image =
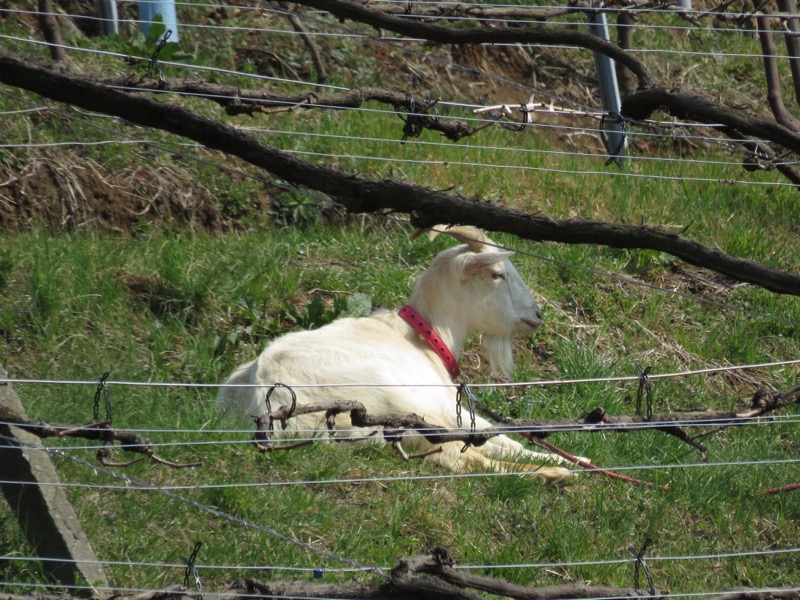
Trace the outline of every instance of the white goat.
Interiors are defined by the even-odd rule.
[[[470,334],[482,333],[492,366],[510,377],[513,368],[512,337],[532,333],[541,323],[541,310],[508,257],[513,253],[499,250],[481,230],[465,226],[451,228],[446,232],[466,243],[441,252],[422,275],[407,305],[400,312],[378,311],[366,318],[343,318],[316,330],[290,333],[272,342],[256,359],[238,367],[225,384],[258,384],[264,387],[223,387],[218,398],[219,411],[249,418],[265,414],[265,393],[272,385],[333,384],[337,387],[294,387],[299,404],[332,400],[358,400],[372,417],[417,414],[430,424],[450,428],[457,428],[457,389],[452,380],[458,376],[457,360]],[[420,434],[407,434],[401,443],[406,451],[427,455],[426,460],[455,471],[491,468],[506,471],[526,470],[555,482],[570,476],[570,472],[562,467],[544,467],[533,463],[540,461],[566,463],[558,456],[526,450],[521,444],[504,435],[494,436],[485,445],[465,447],[461,440],[442,444],[437,450]],[[296,431],[320,430],[325,422],[321,412],[288,419],[287,427]],[[348,412],[337,416],[336,435],[364,436],[370,431],[351,426]],[[291,402],[287,389],[278,386],[270,398],[272,408]],[[477,431],[492,424],[476,415],[475,424]],[[436,334],[443,349],[434,352]],[[365,383],[371,387],[346,386]],[[466,423],[471,419],[465,405]],[[410,322],[416,321],[422,333]]]

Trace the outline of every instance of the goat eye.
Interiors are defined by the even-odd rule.
[[[501,272],[496,272],[492,273],[492,278],[495,280],[504,280],[505,278],[505,274]]]

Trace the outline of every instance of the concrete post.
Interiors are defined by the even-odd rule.
[[[80,595],[95,596],[94,589],[109,588],[106,576],[94,553],[75,512],[63,489],[57,485],[60,479],[47,451],[34,448],[42,444],[38,437],[15,426],[0,423],[0,480],[7,482],[0,484],[0,489],[14,512],[23,532],[47,571],[60,583],[66,585],[87,585]],[[0,384],[0,421],[26,420],[25,411],[11,384]],[[0,379],[8,379],[6,371],[0,365]],[[52,485],[39,485],[41,481]]]

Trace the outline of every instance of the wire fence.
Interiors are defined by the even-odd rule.
[[[350,565],[343,568],[325,568],[332,573],[367,572],[385,577],[390,567],[361,564],[334,553],[322,551],[276,529],[234,515],[179,493],[199,490],[263,488],[293,486],[315,486],[406,481],[438,481],[446,479],[476,479],[480,478],[524,476],[526,471],[433,474],[302,480],[208,484],[197,482],[183,485],[151,484],[76,457],[70,452],[97,448],[92,446],[69,446],[49,447],[42,445],[31,448],[58,456],[120,481],[120,484],[77,482],[42,482],[40,485],[130,492],[134,490],[155,492],[248,529],[256,530],[298,546],[321,557]],[[764,460],[747,460],[731,462],[710,462],[611,466],[614,471],[636,470],[641,471],[653,470],[734,468],[771,467],[800,463],[799,458],[771,459]],[[681,556],[650,556],[649,561],[686,562],[751,557],[776,557],[800,553],[800,546]],[[567,569],[587,566],[633,564],[635,559],[608,558],[588,561],[523,563],[480,565],[459,565],[459,569]],[[216,569],[246,570],[255,573],[287,571],[298,573],[319,572],[319,567],[196,564],[197,571]],[[184,384],[169,382],[115,382],[102,379],[107,387],[184,387],[203,388],[220,387],[220,384]],[[97,386],[97,382],[3,379],[0,384],[65,386],[86,385]],[[150,567],[163,570],[186,568],[181,565],[154,562],[120,561],[98,561],[105,566]],[[252,443],[244,440],[225,439],[211,442],[168,442],[156,445],[160,447],[187,447],[220,444],[231,446]],[[198,430],[177,428],[168,430],[148,429],[139,431],[184,434],[230,434],[235,432],[227,429]],[[784,367],[799,364],[800,360],[773,363],[724,367],[724,371],[759,368]],[[630,381],[637,378],[624,377],[548,382],[559,385],[574,385],[587,383]],[[781,417],[761,420],[759,426],[772,423],[796,423],[797,416],[785,415]],[[694,375],[707,375],[721,370],[714,368],[688,373],[660,374],[661,378]],[[4,560],[26,562],[39,560],[30,556],[6,556]],[[326,430],[308,432],[298,431],[300,435],[311,433],[310,439],[319,440]],[[653,423],[649,426],[693,425],[693,423]],[[726,425],[730,422],[705,422],[705,426]],[[115,592],[134,592],[128,588],[114,588]],[[2,480],[0,484],[17,484],[21,482]],[[354,387],[375,388],[371,383]],[[40,584],[30,584],[30,589],[37,589]],[[525,385],[539,385],[536,381]],[[676,597],[685,595],[675,592]]]
[[[393,477],[372,477],[361,479],[318,480],[210,485],[198,484],[179,486],[148,483],[107,468],[88,462],[65,453],[68,448],[50,448],[39,446],[34,449],[48,452],[123,482],[119,485],[41,482],[42,485],[55,485],[65,487],[85,486],[97,490],[114,490],[128,492],[134,490],[156,492],[178,502],[245,528],[267,534],[279,540],[293,544],[321,558],[350,566],[340,567],[301,567],[293,565],[194,564],[193,568],[200,574],[209,570],[244,571],[253,574],[280,573],[313,573],[315,577],[323,573],[371,573],[385,578],[392,565],[368,565],[353,561],[344,556],[317,548],[279,530],[235,515],[177,492],[209,489],[217,487],[232,488],[298,485],[302,486],[366,482],[376,483],[405,480],[417,481],[438,480],[449,478],[477,478],[519,476],[527,473],[478,473]],[[702,553],[687,555],[648,555],[648,562],[685,562],[694,564],[703,561],[719,562],[737,558],[761,558],[774,559],[786,556],[791,557],[800,552],[800,547],[750,549],[728,552]],[[543,570],[570,569],[593,566],[626,565],[636,564],[636,559],[615,557],[593,560],[546,562],[520,562],[505,564],[458,564],[460,570],[515,569],[539,569]],[[707,469],[722,466],[742,467],[760,465],[777,465],[800,462],[800,459],[774,460],[767,461],[746,461],[724,464],[705,463],[650,466],[659,469],[684,468],[698,468]],[[108,566],[155,569],[161,572],[187,569],[185,564],[139,561],[99,560],[97,564]],[[136,593],[157,592],[161,588],[135,588],[115,586],[104,591],[116,593]],[[8,555],[0,557],[3,561],[23,563],[39,562],[40,556]],[[672,592],[658,597],[713,596],[721,594],[724,590],[709,592]],[[14,582],[14,588],[34,590],[48,588],[46,584]],[[77,585],[60,587],[79,593],[94,588]],[[0,481],[0,484],[20,484],[16,481]],[[647,465],[629,468],[643,469]],[[627,467],[616,467],[621,471]]]

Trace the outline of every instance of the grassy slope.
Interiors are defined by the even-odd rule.
[[[124,473],[156,485],[219,486],[181,491],[192,499],[363,564],[384,566],[436,544],[448,545],[461,563],[477,565],[588,561],[629,557],[627,547],[654,538],[654,556],[681,556],[793,546],[798,538],[798,508],[791,495],[759,496],[754,490],[800,480],[796,465],[698,467],[698,454],[664,434],[558,434],[554,443],[605,466],[680,465],[630,473],[671,487],[667,493],[586,477],[566,488],[551,488],[517,476],[427,479],[435,473],[419,462],[404,463],[384,448],[319,446],[264,457],[246,445],[246,433],[191,433],[220,428],[213,411],[214,389],[112,387],[111,395],[117,427],[163,430],[150,434],[164,456],[178,462],[201,458],[204,466],[184,472],[148,464],[135,464]],[[275,228],[218,235],[169,232],[145,223],[135,238],[96,233],[4,232],[0,246],[0,356],[14,377],[95,380],[108,368],[117,381],[219,382],[239,361],[252,357],[272,335],[330,317],[332,301],[366,294],[376,308],[400,305],[431,255],[448,242],[409,242],[406,231],[393,224],[370,222],[297,231]],[[800,323],[799,301],[746,287],[727,289],[709,273],[672,273],[669,258],[651,253],[527,243],[499,235],[499,240],[519,251],[516,262],[544,305],[547,325],[518,351],[518,380],[632,375],[636,361],[660,371],[797,358],[800,342],[796,327],[613,280],[539,257],[626,275]],[[800,266],[796,226],[800,219],[796,193],[785,189],[698,182],[459,167],[454,162],[508,163],[513,160],[526,167],[604,170],[597,161],[464,148],[431,148],[429,154],[450,165],[390,164],[341,159],[341,167],[430,182],[535,211],[689,228],[687,236],[790,271]],[[77,488],[69,491],[101,560],[178,563],[198,539],[204,544],[198,561],[206,565],[336,567],[343,566],[264,532],[239,526],[154,492]],[[796,556],[651,562],[656,585],[664,590],[700,592],[742,585],[781,585],[799,580]],[[599,404],[613,413],[631,413],[637,385],[608,383],[485,392],[484,399],[505,414],[545,418],[576,416]],[[796,366],[754,373],[661,380],[654,386],[657,412],[704,406],[727,409],[762,385],[781,389],[797,384]],[[722,432],[707,440],[712,463],[792,458],[797,452],[796,426],[767,424]],[[84,422],[92,418],[93,387],[17,386],[30,415],[54,422]],[[567,578],[630,586],[631,565],[515,569],[485,567],[484,572],[528,583],[551,584]],[[299,114],[286,127],[397,139],[397,119],[391,115],[344,119],[337,115]],[[182,580],[181,569],[110,566],[113,584],[125,587],[154,587]],[[338,154],[370,154],[371,144],[271,135],[275,144]],[[714,165],[679,166],[661,163],[633,166],[635,172],[722,180],[739,174]],[[559,143],[490,129],[472,144],[537,148]],[[29,553],[5,507],[0,506],[0,553],[16,555]],[[64,481],[98,484],[120,483],[104,473],[58,458]],[[5,582],[39,581],[34,564],[12,561],[3,565]],[[204,187],[224,186],[235,200],[253,188],[204,171]],[[205,588],[211,589],[244,574],[229,568],[202,571]],[[465,359],[472,381],[489,379],[476,350]],[[393,156],[417,160],[427,147],[395,145]],[[188,170],[187,165],[154,152],[153,164]],[[295,482],[305,484],[229,488],[224,485]],[[69,450],[68,455],[92,462],[93,450]],[[318,316],[307,306],[313,297],[329,310]],[[136,292],[146,288],[159,302],[148,304]],[[711,149],[695,158],[726,158]],[[72,135],[89,135],[88,130],[73,124]],[[352,575],[329,573],[325,578],[350,580]],[[25,139],[25,130],[6,133]]]
[[[308,314],[290,304],[308,295],[366,293],[375,306],[397,306],[408,292],[408,278],[424,267],[430,249],[420,242],[415,247],[397,229],[367,233],[338,228],[302,233],[276,231],[214,238],[202,235],[175,238],[158,233],[137,241],[88,234],[9,236],[5,246],[14,264],[5,293],[13,302],[2,311],[5,363],[15,376],[94,380],[107,368],[115,381],[220,382],[237,361],[251,356],[271,334],[293,324],[289,314]],[[513,477],[348,483],[186,491],[187,496],[363,563],[383,565],[437,543],[451,546],[464,564],[501,564],[595,560],[625,556],[624,548],[652,535],[659,555],[671,556],[790,546],[797,535],[797,507],[788,496],[755,496],[754,490],[797,480],[800,470],[792,466],[721,467],[635,471],[631,474],[672,486],[667,494],[586,477],[564,490]],[[546,300],[547,327],[534,338],[535,353],[520,347],[518,379],[593,377],[633,374],[633,361],[652,364],[658,372],[717,363],[777,360],[797,355],[797,336],[787,327],[624,286],[521,256],[516,262]],[[203,541],[203,564],[337,566],[262,533],[235,526],[157,494],[80,489],[70,492],[102,559],[176,562],[196,538]],[[164,433],[151,433],[153,441],[171,444],[159,452],[176,462],[203,459],[202,468],[178,472],[154,465],[134,465],[126,474],[156,484],[213,484],[332,480],[430,474],[422,463],[403,463],[386,449],[319,446],[264,458],[242,444],[246,434]],[[114,387],[111,392],[115,423],[120,427],[154,429],[216,429],[212,390]],[[516,391],[512,398],[486,392],[485,399],[504,413],[545,418],[573,416],[600,404],[613,413],[630,413],[636,384],[588,384]],[[663,434],[640,433],[624,435],[559,434],[553,442],[606,466],[694,464],[699,458],[685,446]],[[657,584],[677,591],[733,586],[747,579],[758,585],[788,583],[797,577],[794,560],[771,559],[656,563]],[[791,458],[797,443],[793,425],[768,425],[727,431],[708,440],[712,462]],[[754,382],[734,376],[661,380],[655,386],[656,410],[679,410],[701,405],[724,408],[753,391]],[[82,422],[91,419],[93,387],[17,386],[31,415],[53,422]],[[127,275],[158,276],[174,303],[161,318],[127,294],[122,283]],[[112,578],[118,585],[151,586],[173,581],[162,570],[112,568]],[[629,580],[629,567],[566,568],[563,575],[624,586]],[[102,483],[113,480],[61,458],[64,481]],[[796,382],[796,369],[777,369],[756,378],[778,389]],[[518,580],[545,583],[554,579],[548,572],[505,569],[491,572]],[[742,289],[754,310],[774,309],[776,298]],[[4,553],[19,549],[19,538],[6,520]],[[235,576],[224,570],[204,575],[207,587]],[[538,250],[575,261],[575,249],[544,248]],[[184,446],[187,442],[233,441],[237,444]],[[797,305],[777,298],[797,321]],[[68,453],[91,462],[92,449]],[[602,253],[587,264],[610,262]],[[27,577],[12,570],[11,581]]]

